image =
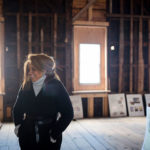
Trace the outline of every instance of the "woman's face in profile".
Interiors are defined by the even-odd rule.
[[[30,64],[29,66],[29,70],[28,74],[32,82],[34,82],[38,80],[43,76],[43,72],[37,70],[34,66]]]

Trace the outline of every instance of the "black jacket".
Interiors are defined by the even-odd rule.
[[[54,79],[48,79],[48,77],[45,81],[43,86],[41,90],[37,96],[35,96],[32,84],[31,82],[23,88],[25,89],[20,88],[13,110],[13,116],[15,125],[21,124],[23,123],[24,113],[28,116],[43,117],[47,117],[51,118],[56,119],[57,113],[60,112],[61,116],[61,117],[58,122],[56,122],[52,129],[52,131],[51,136],[56,139],[66,128],[69,124],[73,118],[73,110],[69,96],[61,81],[58,80],[53,78]]]

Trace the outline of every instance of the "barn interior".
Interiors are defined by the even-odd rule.
[[[2,125],[1,131],[3,127],[9,128],[8,122],[12,122],[12,110],[15,102],[19,87],[21,86],[23,79],[23,66],[28,54],[33,53],[46,53],[54,58],[57,66],[56,70],[62,82],[68,91],[70,96],[80,96],[81,100],[81,106],[83,110],[83,121],[77,123],[73,123],[72,127],[77,128],[79,124],[84,126],[84,122],[91,123],[95,123],[95,129],[101,124],[96,124],[96,119],[101,119],[105,127],[106,121],[111,124],[113,121],[125,123],[126,130],[132,128],[134,132],[138,132],[139,141],[140,145],[137,146],[135,135],[132,137],[131,142],[134,138],[134,144],[126,142],[125,146],[119,145],[118,150],[129,149],[141,149],[144,138],[146,123],[146,108],[149,104],[145,95],[150,93],[150,0],[56,0],[0,0],[0,121]],[[110,99],[109,95],[122,94],[125,102],[124,106],[126,110],[125,114],[121,116],[112,116],[111,111]],[[142,106],[142,116],[134,116],[130,117],[130,112],[127,99],[129,95],[140,95]],[[82,147],[71,147],[78,150],[91,149],[103,150],[110,149],[117,149],[106,142],[107,147],[102,148],[81,146]],[[69,136],[67,135],[64,143],[67,143]],[[71,136],[73,136],[73,129],[70,128]],[[130,120],[133,126],[128,126]],[[136,129],[133,129],[134,125],[138,125]],[[68,150],[64,145],[63,150]],[[12,123],[10,129],[13,130]],[[111,121],[112,117],[116,120]],[[120,121],[115,119],[119,117]],[[16,150],[15,145],[13,150]],[[111,125],[115,128],[117,126]]]

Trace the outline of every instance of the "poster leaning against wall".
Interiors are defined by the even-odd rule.
[[[125,95],[121,93],[122,94],[110,94],[108,95],[109,103],[110,116],[112,117],[116,117],[127,116],[126,104],[125,99]]]
[[[127,103],[128,107],[129,116],[144,116],[144,109],[143,105],[142,96],[141,94],[128,94],[126,95],[127,99]]]
[[[150,94],[145,94],[146,106],[146,107],[150,107]]]
[[[70,96],[71,102],[73,107],[74,115],[74,119],[78,119],[83,118],[83,110],[81,96],[79,95],[72,95],[74,96]]]

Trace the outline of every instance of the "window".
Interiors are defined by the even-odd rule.
[[[73,93],[88,92],[94,92],[103,91],[107,90],[107,27],[98,26],[90,25],[88,23],[84,26],[85,21],[81,26],[77,24],[78,25],[74,25],[73,31],[74,30],[73,38],[74,42],[73,61]]]
[[[80,84],[99,84],[100,82],[100,44],[80,44],[79,47],[79,80]]]

